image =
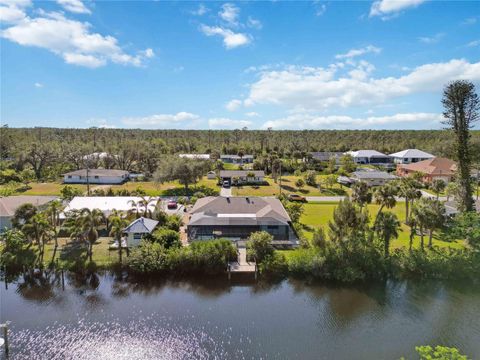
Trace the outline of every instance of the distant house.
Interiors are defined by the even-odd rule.
[[[350,177],[353,183],[362,181],[368,184],[368,186],[381,186],[393,180],[398,179],[395,175],[382,171],[357,171],[352,173]]]
[[[453,200],[454,201],[448,201],[444,203],[445,208],[447,217],[448,216],[453,216],[459,213],[458,206],[457,202]],[[476,200],[474,204],[476,212],[479,213],[480,213],[480,200]]]
[[[124,232],[127,236],[128,243],[127,241],[128,246],[138,246],[142,238],[147,234],[151,234],[159,223],[158,221],[148,218],[140,217],[128,225],[124,230]]]
[[[138,212],[143,212],[145,208],[139,205],[135,207],[134,204],[138,204],[142,199],[141,197],[117,196],[100,196],[94,197],[74,197],[66,207],[61,215],[62,219],[70,211],[81,210],[85,208],[90,210],[97,209],[101,210],[107,218],[111,214],[113,210],[124,213],[138,209]],[[152,202],[148,206],[148,210],[154,211],[158,200],[158,198],[152,198]]]
[[[253,163],[254,159],[254,155],[245,155],[241,157],[237,155],[220,155],[220,160],[225,163],[240,164],[242,164]]]
[[[397,165],[397,175],[403,177],[409,176],[415,173],[423,173],[423,181],[427,183],[431,183],[432,181],[437,179],[442,180],[447,183],[451,181],[455,173],[456,169],[456,163],[450,159],[442,158],[434,158],[410,164],[401,164]]]
[[[346,154],[350,154],[356,164],[361,164],[382,165],[388,165],[392,163],[392,158],[385,154],[379,152],[375,150],[360,150],[356,151],[351,151]]]
[[[218,238],[226,238],[234,241],[245,240],[249,237],[251,233],[258,231],[265,231],[271,234],[278,245],[295,245],[299,242],[291,226],[291,220],[288,214],[279,200],[275,198],[245,197],[206,197],[197,200],[191,212],[191,217],[187,227],[187,232],[189,241],[201,240],[208,240]]]
[[[341,152],[310,152],[312,159],[322,162],[326,162],[330,161],[331,158],[335,158],[337,165],[338,163],[339,165],[341,157],[345,154]]]
[[[16,210],[21,206],[25,204],[31,204],[35,206],[40,209],[44,207],[50,202],[59,198],[55,196],[26,196],[22,195],[20,196],[12,196],[4,197],[0,198],[0,233],[7,229],[11,229],[12,225],[11,221],[14,215]]]
[[[216,179],[217,175],[215,171],[209,171],[207,174],[207,179]]]
[[[179,154],[178,156],[181,158],[193,159],[198,160],[209,160],[210,158],[210,154]]]
[[[388,155],[393,158],[393,162],[396,164],[407,164],[414,163],[434,158],[436,156],[417,149],[409,149]]]
[[[252,170],[221,170],[219,175],[222,182],[227,181],[232,185],[247,184],[245,183],[254,184],[262,184],[265,180],[265,174],[263,170],[254,171]]]
[[[87,169],[83,169],[74,171],[64,174],[64,183],[69,184],[86,184],[87,182],[91,184],[121,184],[129,179],[129,172],[124,170],[108,169]]]

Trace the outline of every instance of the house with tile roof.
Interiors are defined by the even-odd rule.
[[[416,173],[419,173],[423,174],[422,180],[426,183],[430,183],[436,180],[442,180],[446,183],[450,182],[454,177],[456,170],[456,163],[452,160],[445,158],[436,157],[431,159],[409,164],[397,164],[397,175],[403,177],[410,176]]]

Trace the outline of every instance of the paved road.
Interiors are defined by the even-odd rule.
[[[342,196],[307,196],[306,198],[308,202],[338,202],[344,199],[346,197]]]
[[[227,188],[221,187],[220,194],[220,196],[227,197],[231,197],[232,195],[232,191],[231,187],[229,188]]]

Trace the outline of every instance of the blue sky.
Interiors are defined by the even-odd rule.
[[[441,128],[441,97],[444,84],[453,79],[468,79],[480,87],[480,3],[476,1],[453,1],[393,0],[342,2],[224,2],[100,1],[62,0],[42,2],[0,0],[1,38],[1,123],[14,127],[50,126],[57,127],[107,127],[128,128],[229,129],[246,127],[253,129],[418,129]]]

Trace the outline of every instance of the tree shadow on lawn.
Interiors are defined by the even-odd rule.
[[[75,268],[83,268],[88,260],[86,245],[84,243],[76,241],[72,241],[65,244],[62,248],[60,254],[60,259],[65,266],[70,269]]]

